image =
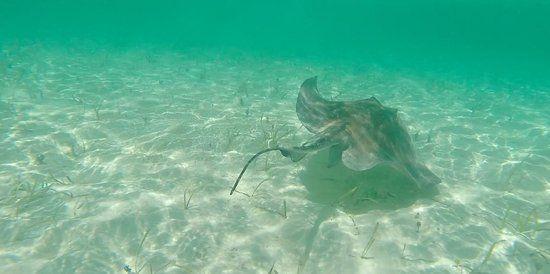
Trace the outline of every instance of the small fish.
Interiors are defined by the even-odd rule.
[[[126,273],[132,274],[135,273],[135,271],[134,273],[129,265],[125,265],[124,264],[123,269]]]

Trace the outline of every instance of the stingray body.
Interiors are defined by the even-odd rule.
[[[376,98],[372,97],[368,99],[353,101],[330,101],[321,97],[317,88],[317,77],[306,79],[301,86],[296,105],[297,116],[307,130],[316,135],[313,139],[299,146],[288,148],[280,147],[270,148],[259,152],[248,161],[238,178],[231,192],[233,192],[249,164],[260,155],[269,151],[279,150],[283,156],[290,158],[293,162],[301,160],[307,153],[323,149],[329,149],[329,167],[341,161],[348,168],[359,171],[370,169],[379,164],[386,164],[391,165],[411,178],[420,188],[440,183],[440,179],[422,164],[417,162],[410,136],[398,118],[396,109],[383,106]]]

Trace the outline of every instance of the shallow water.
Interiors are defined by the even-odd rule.
[[[14,27],[2,29],[11,37],[1,41],[0,70],[0,273],[17,273],[313,273],[550,273],[550,138],[550,87],[542,76],[546,70],[532,54],[522,63],[514,58],[485,63],[456,57],[438,60],[415,51],[414,56],[392,49],[367,56],[323,51],[309,56],[301,47],[280,49],[262,46],[253,49],[236,42],[218,46],[216,38],[202,40],[203,45],[167,46],[166,41],[156,43],[151,35],[144,42],[129,34],[130,45],[116,44],[111,36],[94,35],[86,40],[72,32],[83,27],[78,25],[55,34],[51,25],[36,33],[27,30],[15,35]],[[275,153],[262,156],[245,174],[236,194],[229,196],[229,191],[246,160],[260,149],[277,145],[297,145],[313,137],[301,124],[295,113],[296,94],[302,81],[316,74],[319,78],[319,89],[323,97],[334,100],[356,100],[375,96],[385,105],[397,108],[402,122],[411,135],[419,159],[443,180],[435,189],[418,191],[406,178],[383,166],[358,174],[341,167],[326,168],[326,152],[322,151],[295,164]],[[297,14],[305,13],[302,6],[293,6]],[[460,53],[475,59],[480,53]],[[497,64],[517,64],[507,70]],[[55,35],[71,37],[64,42]],[[294,35],[280,36],[291,41]],[[110,24],[95,24],[100,29]],[[296,14],[282,16],[290,20]]]

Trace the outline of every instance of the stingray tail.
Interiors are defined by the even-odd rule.
[[[431,187],[441,183],[440,178],[428,169],[425,165],[418,163],[409,163],[405,165],[406,171],[410,177],[414,180],[418,187],[422,189],[423,188]]]
[[[244,166],[235,183],[231,190],[230,195],[235,191],[242,177],[250,164],[259,156],[268,152],[275,151],[279,151],[285,157],[290,158],[294,162],[299,161],[306,156],[307,152],[298,148],[291,148],[291,149],[280,147],[273,147],[275,148],[270,148],[262,150],[257,153],[250,158]]]
[[[280,151],[283,156],[289,158],[294,162],[297,162],[304,158],[307,154],[308,153],[306,150],[299,148],[301,147],[296,147],[294,148],[287,149],[285,148],[280,148]]]

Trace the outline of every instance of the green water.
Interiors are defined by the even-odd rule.
[[[77,45],[83,41],[99,42],[116,47],[152,45],[178,49],[191,47],[210,48],[235,48],[246,51],[260,51],[273,55],[309,56],[339,60],[344,57],[363,63],[372,60],[400,67],[405,66],[415,68],[427,66],[433,69],[466,71],[475,69],[478,74],[487,73],[506,72],[508,76],[519,75],[535,75],[545,79],[548,72],[550,25],[547,20],[550,4],[546,1],[357,1],[160,1],[8,1],[2,1],[0,12],[3,22],[0,32],[3,39],[17,38]]]
[[[0,1],[0,273],[454,273],[550,273],[550,109],[550,1],[295,1],[6,1]],[[228,194],[243,165],[257,151],[278,145],[296,146],[314,137],[301,124],[295,113],[296,96],[303,80],[317,75],[320,94],[329,100],[358,100],[375,96],[383,105],[396,108],[401,122],[411,136],[417,158],[442,180],[435,189],[418,189],[411,180],[385,164],[363,172],[348,170],[343,164],[327,168],[328,151],[315,152],[296,164],[275,153],[262,156],[249,168],[234,196]]]

